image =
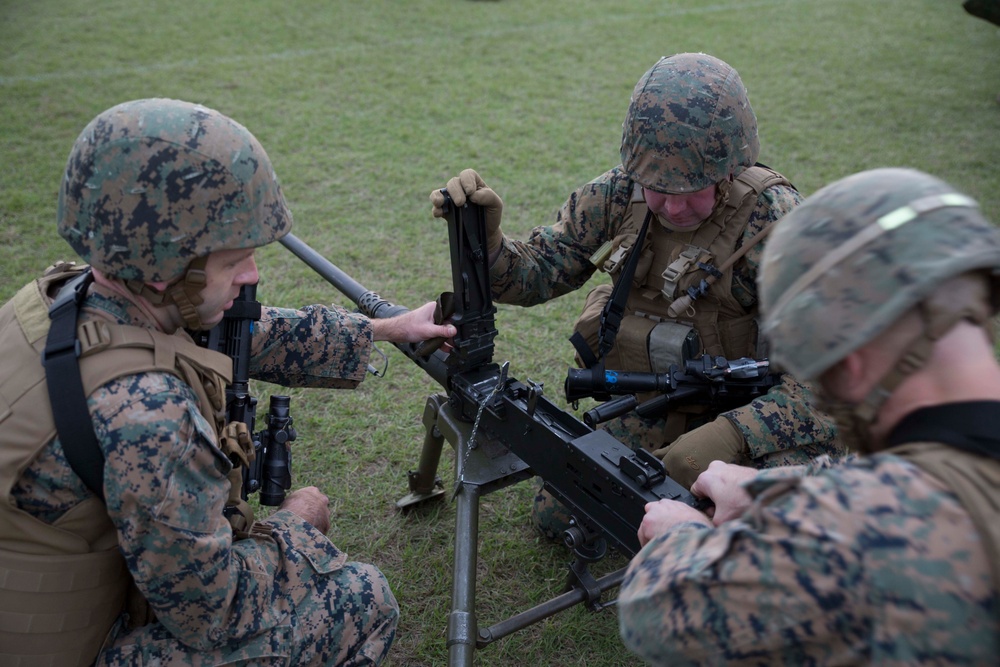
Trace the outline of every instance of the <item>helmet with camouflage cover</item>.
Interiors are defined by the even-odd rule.
[[[998,287],[995,274],[1000,268],[1000,232],[982,216],[975,201],[941,180],[913,169],[881,168],[855,174],[819,190],[779,221],[764,250],[759,282],[764,335],[770,340],[773,359],[801,380],[813,379],[876,337],[920,304],[925,333],[932,341],[947,332],[959,319],[968,319],[984,325],[995,310]],[[989,282],[978,277],[974,287],[957,284],[958,276],[987,273]],[[910,372],[923,363],[908,349]]]
[[[622,167],[630,178],[644,187],[660,193],[681,194],[695,192],[729,179],[755,164],[760,153],[756,118],[740,75],[731,66],[716,58],[702,53],[683,53],[661,59],[641,77],[634,89],[623,128],[621,148]]]
[[[83,260],[105,274],[124,280],[131,290],[151,298],[156,303],[185,301],[200,303],[198,274],[209,254],[217,251],[259,247],[278,239],[291,229],[292,220],[270,161],[262,146],[246,128],[216,111],[199,105],[170,99],[143,99],[120,104],[99,114],[80,134],[69,156],[59,194],[58,230]],[[175,289],[164,296],[144,284],[175,281],[184,275],[186,297]]]

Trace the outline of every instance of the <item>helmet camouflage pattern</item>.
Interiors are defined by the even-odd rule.
[[[634,89],[623,128],[621,150],[622,165],[629,177],[644,187],[660,193],[680,194],[698,191],[737,175],[756,163],[759,153],[757,122],[744,85],[737,71],[721,60],[702,53],[684,53],[661,59],[641,77]]]
[[[770,340],[773,360],[802,380],[814,379],[853,351],[868,343],[953,277],[980,269],[995,274],[1000,267],[1000,232],[982,216],[975,201],[939,179],[912,169],[882,168],[851,175],[816,192],[778,222],[764,250],[759,283],[764,335]],[[995,276],[991,282],[994,301],[998,293]]]
[[[262,146],[246,128],[211,108],[176,100],[146,99],[120,104],[98,115],[80,134],[69,156],[59,194],[58,230],[84,261],[107,274],[126,280],[146,282],[170,281],[184,274],[191,261],[217,251],[257,247],[278,239],[291,229],[292,220],[270,161]]]

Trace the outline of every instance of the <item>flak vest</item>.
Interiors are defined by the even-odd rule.
[[[606,357],[605,368],[646,372],[665,372],[669,369],[656,361],[657,324],[666,322],[694,328],[700,340],[700,349],[693,352],[733,359],[757,354],[757,312],[748,313],[732,294],[733,268],[728,267],[688,309],[677,317],[670,317],[668,310],[674,300],[700,285],[707,275],[703,265],[722,266],[735,251],[737,243],[743,236],[759,197],[766,189],[776,185],[792,185],[783,176],[765,167],[755,166],[743,172],[734,180],[727,200],[697,229],[688,233],[671,231],[654,222],[650,224],[624,311],[625,315],[614,344]],[[612,255],[599,269],[609,272],[616,283],[648,210],[641,189],[636,187],[618,233],[612,242]],[[596,351],[600,313],[611,292],[611,285],[602,285],[593,291],[576,326],[592,349]]]
[[[0,309],[0,498],[0,648],[0,665],[44,665],[52,667],[72,667],[92,664],[117,617],[126,609],[143,609],[119,548],[117,534],[101,499],[90,497],[49,524],[16,507],[10,491],[29,464],[57,436],[41,358],[49,328],[48,308],[59,287],[80,273],[82,267],[60,263],[21,290]],[[183,330],[171,335],[140,327],[122,325],[87,313],[90,318],[78,325],[78,337],[81,345],[80,368],[86,396],[117,377],[160,371],[177,375],[195,391],[201,413],[210,418],[218,435],[223,427],[226,385],[231,381],[232,362],[229,356],[197,346]]]

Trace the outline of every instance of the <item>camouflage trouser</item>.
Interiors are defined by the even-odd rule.
[[[204,652],[182,645],[158,622],[130,630],[121,630],[96,662],[96,666],[156,665],[164,667],[176,666],[213,667],[221,665],[288,666],[323,665],[356,667],[379,664],[385,659],[394,638],[399,612],[397,603],[383,574],[374,565],[349,562],[337,570],[327,574],[316,574],[308,579],[307,590],[293,591],[298,603],[292,605],[286,624],[273,628],[235,646]]]

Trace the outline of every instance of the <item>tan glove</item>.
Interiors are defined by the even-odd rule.
[[[472,169],[465,169],[456,177],[450,179],[445,187],[455,206],[464,206],[467,200],[482,207],[485,213],[488,251],[492,257],[499,249],[502,243],[503,235],[500,229],[503,206],[502,200],[493,190],[488,187],[478,173]],[[443,209],[446,196],[439,190],[434,190],[430,195],[433,217],[444,217]]]
[[[670,477],[688,489],[698,477],[714,460],[745,465],[750,462],[746,454],[746,443],[742,434],[729,419],[720,416],[714,420],[680,436],[669,445],[652,453],[662,459]]]

